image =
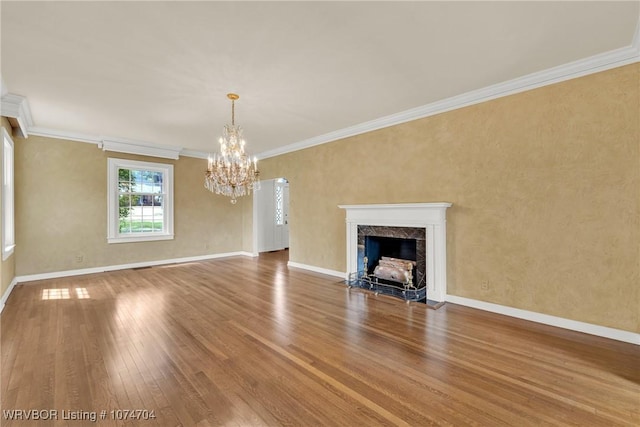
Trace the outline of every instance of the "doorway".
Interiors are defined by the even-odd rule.
[[[281,250],[289,248],[289,181],[285,178],[276,178],[276,179],[261,181],[261,189],[255,193],[254,200],[254,232],[257,237],[257,252],[264,252]]]

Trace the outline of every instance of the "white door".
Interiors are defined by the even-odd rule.
[[[261,188],[256,194],[255,202],[257,203],[256,210],[258,246],[258,252],[262,252],[280,250],[289,247],[289,228],[288,223],[289,203],[289,185],[286,179],[280,178],[278,179],[261,181]]]

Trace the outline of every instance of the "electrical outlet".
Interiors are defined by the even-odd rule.
[[[481,289],[486,291],[487,290],[489,289],[489,281],[487,280],[483,280],[481,283]]]
[[[84,259],[83,255],[76,255],[75,259],[76,261],[76,263],[82,263],[83,261],[83,257]]]

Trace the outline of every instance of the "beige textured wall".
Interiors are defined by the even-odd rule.
[[[265,179],[285,175],[290,181],[290,260],[340,271],[345,271],[345,212],[337,208],[338,204],[429,202],[447,201],[455,204],[448,212],[448,293],[456,295],[639,333],[640,205],[639,103],[640,63],[607,71],[261,161],[261,171]],[[489,280],[489,290],[480,289],[483,280]]]
[[[252,238],[253,234],[253,192],[251,195],[241,198],[242,203],[243,215],[243,251],[250,253],[253,253],[253,242]]]
[[[5,260],[2,262],[0,256],[0,298],[5,295],[5,293],[15,276],[15,261],[16,257],[15,252]],[[1,121],[1,126],[6,129],[14,141],[14,152],[17,144],[17,138],[12,135],[12,130],[11,126],[6,118],[2,116]],[[2,199],[0,196],[0,213],[2,208]],[[1,229],[0,233],[4,232]],[[2,190],[0,189],[0,195]],[[17,215],[16,211],[15,215]]]
[[[93,144],[31,136],[27,139],[16,141],[16,202],[17,222],[16,275],[23,275],[194,256],[242,250],[242,205],[230,205],[228,198],[212,194],[203,188],[203,172],[206,167],[206,160],[183,157],[176,161],[101,151]],[[174,240],[165,241],[107,244],[107,157],[124,158],[174,164]],[[83,262],[76,262],[76,255],[83,255]]]

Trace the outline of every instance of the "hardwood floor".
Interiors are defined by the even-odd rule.
[[[287,268],[284,253],[269,253],[255,259],[241,257],[32,282],[15,288],[1,316],[1,398],[3,410],[57,410],[57,421],[8,421],[8,415],[27,417],[27,412],[3,412],[2,426],[43,425],[88,426],[94,410],[99,425],[219,426],[298,426],[455,425],[508,426],[568,425],[591,426],[640,425],[640,347],[449,304],[437,310],[347,288],[335,278]],[[154,419],[136,420],[120,410],[153,411]],[[134,412],[144,418],[150,413]]]

